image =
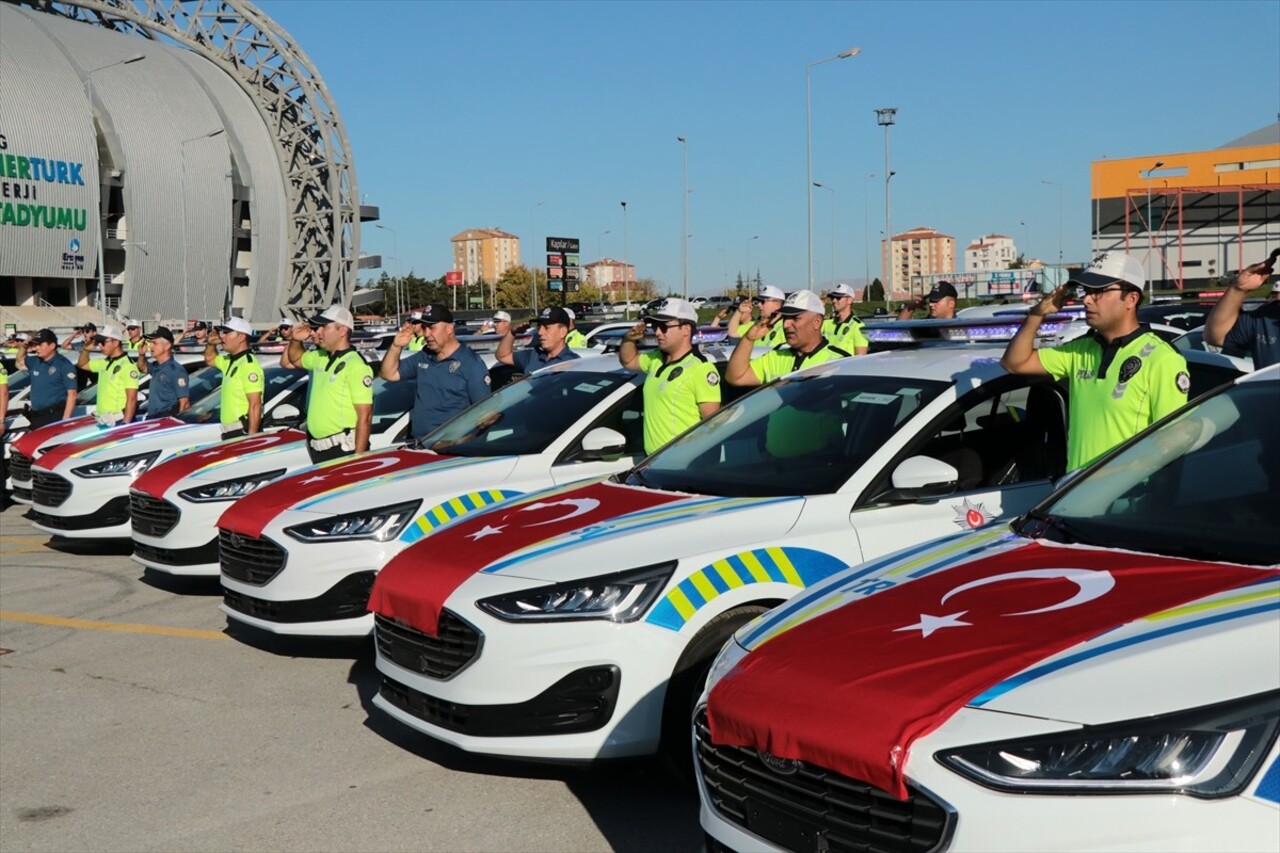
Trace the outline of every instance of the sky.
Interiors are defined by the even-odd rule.
[[[873,110],[899,109],[889,136],[893,232],[926,225],[955,237],[960,264],[964,246],[983,233],[1008,234],[1032,258],[1089,259],[1091,161],[1213,148],[1275,121],[1280,110],[1280,4],[1270,0],[1235,2],[742,2],[421,2],[417,0],[260,0],[259,6],[302,47],[328,86],[352,144],[361,199],[380,208],[382,229],[364,225],[360,249],[383,256],[388,270],[436,278],[452,267],[451,237],[468,228],[497,227],[521,237],[522,261],[542,267],[546,236],[579,238],[583,264],[604,256],[628,259],[662,288],[681,292],[685,148],[688,160],[688,287],[691,294],[719,292],[742,271],[759,269],[765,282],[792,290],[808,279],[806,70],[810,69],[813,178],[834,190],[814,189],[812,251],[815,283],[879,276],[879,241],[885,226],[885,137]],[[859,56],[809,66],[857,46]]]

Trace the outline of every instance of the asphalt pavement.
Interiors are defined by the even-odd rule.
[[[470,756],[393,723],[371,705],[377,682],[371,643],[274,642],[256,633],[228,632],[216,579],[172,583],[130,561],[128,544],[52,542],[22,519],[23,506],[0,512],[0,850],[13,851],[389,850],[458,851],[697,851],[701,846],[696,794],[664,773],[654,761],[607,762],[587,767],[531,764]]]

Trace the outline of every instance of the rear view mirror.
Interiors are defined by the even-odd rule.
[[[959,480],[959,472],[954,466],[928,456],[913,456],[902,461],[893,472],[892,483],[897,497],[906,500],[918,500],[942,497],[955,491]]]
[[[588,432],[582,439],[582,450],[577,456],[578,461],[589,461],[615,459],[621,456],[625,449],[626,440],[624,435],[613,429],[606,427],[596,427]]]

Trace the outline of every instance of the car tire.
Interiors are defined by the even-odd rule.
[[[724,644],[744,624],[770,609],[764,605],[745,605],[725,612],[715,617],[696,633],[680,657],[668,682],[663,711],[660,751],[660,759],[676,777],[687,784],[692,784],[694,776],[691,730],[694,707],[704,687],[708,672],[715,657]]]

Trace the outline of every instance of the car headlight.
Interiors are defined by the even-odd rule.
[[[298,524],[285,529],[285,533],[298,540],[306,542],[368,539],[383,542],[395,539],[415,515],[422,501],[417,500],[384,507],[360,511]]]
[[[18,429],[6,430],[2,441],[6,444],[11,444],[26,434],[29,430],[26,428],[20,428]]]
[[[160,451],[156,450],[150,453],[107,460],[72,469],[72,473],[85,478],[120,476],[137,476],[146,471],[158,456]]]
[[[632,622],[645,613],[665,587],[676,566],[675,560],[637,569],[531,589],[484,599],[476,603],[482,610],[505,621],[522,622],[597,619],[619,622]]]
[[[207,502],[232,501],[244,496],[285,473],[286,469],[279,470],[223,481],[191,488],[179,492],[179,496],[189,501],[198,503]]]
[[[1209,798],[1238,794],[1248,783],[1270,750],[1280,721],[1280,690],[1189,711],[998,743],[988,743],[939,752],[935,757],[949,768],[985,786],[1020,793],[1074,793],[1107,794],[1170,792]]]

